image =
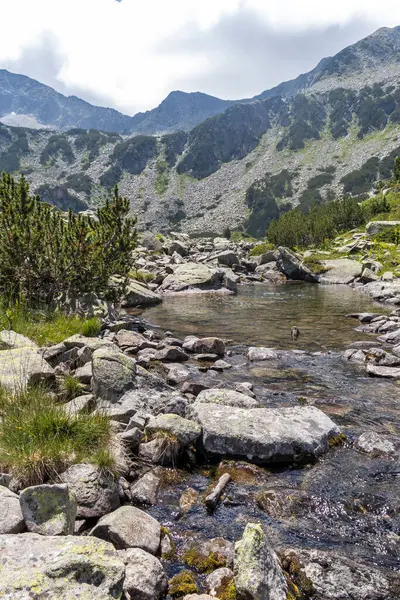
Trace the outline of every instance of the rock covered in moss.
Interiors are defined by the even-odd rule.
[[[124,582],[124,592],[127,600],[159,600],[165,597],[168,587],[168,581],[161,563],[157,558],[150,554],[139,548],[133,548],[117,552],[126,566],[126,574]]]
[[[25,488],[19,496],[21,509],[27,528],[31,532],[49,536],[64,535],[72,535],[74,532],[74,527],[77,509],[77,501],[74,493],[64,484],[58,484],[50,485],[44,484]]]
[[[1,572],[0,583],[0,597],[21,600],[37,600],[46,598],[110,600],[122,596],[125,565],[111,544],[93,537],[55,536],[43,536],[33,533],[24,533],[17,535],[0,535]]]
[[[173,598],[181,598],[198,592],[198,588],[196,580],[194,575],[191,571],[184,570],[174,576],[169,582],[169,586],[168,591],[169,595]]]
[[[113,475],[94,465],[82,463],[71,466],[60,476],[61,480],[68,485],[75,495],[77,500],[77,518],[97,518],[112,512],[120,506],[120,502],[117,481]]]
[[[236,596],[236,590],[234,582],[234,574],[232,570],[228,568],[220,568],[208,575],[205,581],[205,586],[208,593],[215,598],[216,596],[221,600],[235,600]]]
[[[18,495],[14,493],[2,485],[0,485],[0,534],[14,534],[23,532],[25,529],[25,524],[21,509]]]
[[[196,442],[196,440],[201,436],[201,428],[197,423],[181,417],[175,414],[161,414],[149,420],[146,427],[146,434],[150,436],[155,434],[158,432],[164,432],[170,434],[176,438],[183,448],[187,447]]]
[[[93,390],[96,396],[111,402],[116,402],[129,390],[133,389],[136,375],[136,365],[135,361],[114,348],[100,348],[93,353]]]
[[[235,546],[235,558],[234,563],[235,583],[238,599],[251,600],[286,600],[287,596],[288,586],[277,556],[269,544],[264,529],[258,524],[250,524],[245,527],[242,539]]]
[[[112,542],[117,549],[140,548],[152,554],[156,554],[160,545],[161,527],[157,520],[146,513],[133,506],[122,506],[112,513],[101,518],[95,527],[91,530],[91,535]]]

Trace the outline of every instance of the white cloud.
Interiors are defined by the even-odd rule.
[[[3,25],[0,40],[0,66],[7,68],[24,67],[31,72],[24,72],[66,93],[77,93],[91,101],[97,101],[130,113],[155,106],[169,93],[174,82],[187,82],[188,88],[184,91],[194,91],[204,83],[206,73],[214,68],[205,46],[204,51],[159,54],[164,41],[191,30],[204,34],[205,44],[211,32],[224,18],[241,15],[250,10],[257,11],[259,19],[278,37],[280,33],[286,37],[291,31],[296,35],[312,27],[324,27],[334,24],[345,25],[352,21],[365,22],[366,34],[376,27],[400,25],[400,3],[389,0],[341,0],[325,3],[313,0],[186,0],[36,0],[0,0]],[[53,43],[46,50],[52,71],[46,64],[46,58],[41,52],[41,64],[31,64],[32,48],[43,48],[44,39]],[[237,70],[237,96],[246,96],[247,83],[240,88],[241,73],[245,76],[245,62],[241,61],[241,71]],[[321,39],[315,50],[316,61],[326,55]],[[255,93],[272,85],[267,79]],[[216,93],[224,93],[223,86],[216,86]],[[355,29],[355,39],[349,41],[356,41],[359,31]],[[340,36],[337,41],[339,51],[341,45]],[[51,52],[57,55],[57,60],[50,56]],[[213,94],[213,89],[202,90]],[[231,64],[233,74],[236,67]]]

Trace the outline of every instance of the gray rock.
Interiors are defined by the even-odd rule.
[[[170,293],[174,293],[193,290],[202,291],[220,290],[225,288],[224,275],[223,271],[216,269],[212,269],[201,263],[187,262],[189,263],[178,265],[174,270],[174,272],[168,275],[160,287],[160,292]]]
[[[217,360],[210,368],[213,370],[220,372],[223,372],[224,370],[231,369],[232,367],[232,365],[223,360]]]
[[[113,476],[100,468],[89,464],[78,464],[72,466],[60,475],[60,479],[67,484],[71,491],[75,494],[77,501],[77,518],[97,518],[109,513],[119,507],[120,502],[117,482]]]
[[[162,414],[151,418],[148,422],[146,428],[146,434],[151,435],[160,432],[168,433],[178,440],[182,447],[184,448],[191,445],[197,441],[201,434],[201,429],[197,423],[181,417],[175,414]]]
[[[400,227],[400,221],[370,221],[366,226],[366,233],[368,236],[372,236],[376,235],[381,232]]]
[[[158,492],[161,483],[159,478],[154,471],[150,471],[144,475],[134,484],[130,488],[132,503],[138,505],[156,505]]]
[[[119,434],[120,440],[125,444],[133,451],[137,451],[140,443],[143,437],[143,432],[136,427],[134,427]]]
[[[394,280],[394,276],[393,272],[387,271],[382,274],[381,280],[384,281],[392,282]]]
[[[208,337],[195,340],[192,351],[199,354],[215,354],[221,356],[225,355],[225,343],[221,339],[214,337]]]
[[[18,495],[13,493],[7,488],[3,486],[0,486],[0,534],[15,534],[23,532],[26,529],[24,519],[22,514]]]
[[[219,600],[214,597],[216,596],[211,596],[207,594],[190,594],[183,597],[183,600]]]
[[[142,335],[136,332],[124,329],[118,331],[114,339],[114,340],[121,349],[123,351],[128,350],[132,352],[137,352],[144,349],[149,348],[156,348],[158,345],[150,341]]]
[[[27,337],[23,335],[17,333],[12,330],[2,330],[0,333],[0,348],[2,344],[3,345],[11,349],[29,347],[33,349],[38,349],[38,345]]]
[[[95,527],[91,530],[91,535],[112,542],[115,548],[119,549],[134,548],[140,548],[152,554],[156,554],[160,546],[161,526],[153,517],[135,507],[129,506],[122,506],[112,513],[101,518]]]
[[[395,452],[395,448],[393,443],[381,436],[376,433],[371,431],[363,433],[358,439],[355,444],[356,448],[364,452],[374,454],[376,453],[381,454],[391,454]]]
[[[47,381],[54,380],[55,377],[53,368],[40,356],[35,348],[27,347],[22,347],[0,351],[0,385],[5,388],[13,392],[26,388],[28,385],[32,385]]]
[[[64,407],[68,413],[74,415],[78,414],[82,412],[91,412],[94,410],[96,403],[93,394],[87,394],[78,397],[65,404],[64,403]]]
[[[90,537],[60,536],[43,536],[32,533],[23,533],[18,535],[0,535],[1,570],[0,585],[0,597],[14,600],[73,599],[87,600],[85,599],[108,600],[122,596],[125,565],[111,544]]]
[[[317,282],[317,278],[301,261],[298,257],[297,257],[285,247],[279,247],[278,250],[277,265],[278,269],[290,279],[307,281],[313,283]]]
[[[261,347],[250,347],[247,353],[247,356],[250,361],[261,361],[277,359],[278,355],[274,349]]]
[[[188,248],[186,244],[180,241],[176,240],[173,240],[167,244],[165,248],[166,248],[168,254],[171,256],[175,253],[176,253],[180,256],[187,256],[188,254]]]
[[[129,390],[133,388],[136,375],[136,364],[134,360],[126,356],[117,350],[105,348],[97,350],[93,353],[93,390],[96,396],[111,402],[116,402]]]
[[[81,383],[84,384],[90,384],[92,377],[93,372],[92,368],[92,364],[89,362],[87,363],[81,367],[77,368],[74,374],[75,378]]]
[[[361,280],[363,283],[367,283],[380,280],[379,279],[379,278],[371,269],[365,268],[364,268],[361,274]]]
[[[126,566],[126,574],[124,582],[124,592],[126,596],[126,600],[159,600],[165,597],[168,589],[168,581],[163,569],[161,562],[155,557],[139,548],[130,548],[130,549],[117,551]]]
[[[383,366],[372,364],[367,364],[367,373],[372,376],[387,378],[400,379],[400,368]]]
[[[337,259],[333,260],[326,260],[322,261],[323,266],[330,270],[318,276],[319,283],[324,284],[349,284],[356,278],[360,276],[363,268],[361,264],[358,261],[349,259]]]
[[[280,408],[254,408],[246,409],[220,405],[195,402],[190,408],[191,417],[201,425],[203,432],[202,438],[205,451],[212,456],[232,456],[243,457],[250,461],[266,464],[276,462],[290,462],[309,459],[328,451],[329,439],[340,431],[330,418],[317,408],[308,406]]]
[[[162,302],[161,296],[148,288],[144,285],[132,279],[131,279],[128,284],[126,293],[122,301],[122,306],[126,308],[130,307],[141,306],[152,306],[158,304]]]
[[[244,394],[250,397],[251,398],[255,398],[256,396],[254,392],[252,391],[253,387],[252,383],[250,382],[239,382],[234,385],[236,391],[242,394]]]
[[[157,351],[155,354],[155,359],[160,361],[171,362],[183,362],[188,360],[188,355],[180,347],[174,346],[169,346]]]
[[[48,536],[67,535],[72,535],[74,532],[74,526],[77,510],[77,501],[74,493],[64,484],[58,484],[50,485],[44,484],[25,488],[21,493],[19,498],[21,509],[28,531]]]
[[[212,597],[218,597],[218,593],[222,587],[222,590],[228,584],[233,581],[234,575],[233,571],[228,568],[219,568],[206,577],[205,581],[205,585],[207,592],[211,594]]]
[[[234,562],[235,584],[238,597],[248,600],[287,600],[288,586],[277,556],[270,546],[261,525],[249,523],[245,528],[242,539],[235,546],[235,558]]]
[[[371,563],[364,564],[342,555],[319,550],[285,550],[284,557],[295,558],[297,564],[301,564],[300,575],[310,580],[315,591],[315,597],[327,600],[383,600],[393,600],[398,597],[398,587],[400,583],[399,575],[394,573],[388,574],[382,569],[375,568]]]
[[[219,264],[224,265],[228,267],[239,264],[239,260],[237,256],[234,252],[227,250],[216,255],[215,257],[217,260]]]
[[[63,343],[68,351],[69,350],[75,348],[81,349],[85,347],[89,349],[92,353],[100,348],[113,347],[112,341],[95,337],[87,337],[77,334],[66,339]]]
[[[172,384],[178,384],[182,383],[188,379],[190,372],[186,367],[178,363],[179,364],[172,364],[168,365],[167,383]]]
[[[256,408],[258,405],[256,401],[251,398],[246,394],[236,391],[224,389],[212,388],[211,389],[207,389],[200,392],[196,399],[196,403],[207,404],[215,404],[243,408]]]
[[[155,252],[160,252],[162,249],[162,244],[160,240],[156,238],[154,234],[149,231],[145,231],[140,234],[140,244],[148,250]]]

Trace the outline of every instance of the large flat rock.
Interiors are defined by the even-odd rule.
[[[26,347],[16,348],[0,351],[0,385],[13,392],[24,389],[28,385],[38,383],[49,379],[54,378],[54,372],[51,366],[40,356],[35,348]]]
[[[384,231],[385,231],[400,227],[400,221],[370,221],[366,226],[366,232],[367,236],[371,236],[376,235]]]
[[[162,302],[161,296],[148,288],[144,285],[134,280],[130,280],[127,289],[125,296],[123,299],[122,304],[123,307],[150,306],[152,306]]]
[[[210,455],[242,457],[261,464],[276,463],[286,463],[313,458],[327,451],[330,438],[338,434],[340,430],[331,419],[316,407],[260,408],[246,409],[215,404],[195,403],[191,406],[191,417],[202,426],[204,450]]]
[[[325,260],[320,262],[329,270],[317,277],[320,284],[348,284],[361,275],[363,267],[358,261],[349,259],[337,259],[333,260]]]
[[[55,599],[107,600],[121,596],[125,571],[124,563],[110,543],[88,536],[83,537],[63,536],[44,536],[34,533],[24,533],[16,535],[0,535],[0,598],[24,600]]]
[[[227,280],[226,275],[223,270],[217,269],[213,269],[203,264],[190,262],[190,263],[181,264],[177,266],[172,274],[168,275],[160,287],[160,291],[167,293],[173,293],[193,291],[201,291],[205,292],[209,291],[228,290],[234,291],[235,285],[231,286]]]

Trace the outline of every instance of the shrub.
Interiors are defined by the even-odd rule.
[[[249,253],[249,256],[259,256],[265,253],[274,249],[274,245],[268,242],[262,242],[264,243],[260,243],[253,247]]]
[[[84,462],[103,465],[106,457],[109,465],[115,466],[111,448],[113,440],[109,419],[103,414],[70,414],[63,405],[57,404],[43,388],[34,388],[11,394],[2,389],[0,395],[0,467],[9,472],[24,485],[36,485],[53,478],[72,464]]]
[[[68,140],[64,135],[54,135],[50,137],[46,146],[42,152],[40,158],[40,163],[45,166],[49,161],[53,163],[57,160],[58,157],[61,157],[64,162],[71,164],[75,158],[71,145]]]
[[[127,217],[130,201],[121,197],[115,187],[112,199],[107,199],[105,205],[97,210],[96,219],[70,212],[67,217],[39,199],[29,194],[29,187],[23,176],[17,183],[10,175],[3,174],[0,184],[0,294],[8,299],[23,298],[33,305],[42,303],[48,306],[66,305],[74,309],[79,306],[79,298],[89,293],[94,293],[108,299],[116,299],[124,292],[131,264],[131,253],[136,244],[135,219]],[[118,276],[118,280],[111,277]]]

